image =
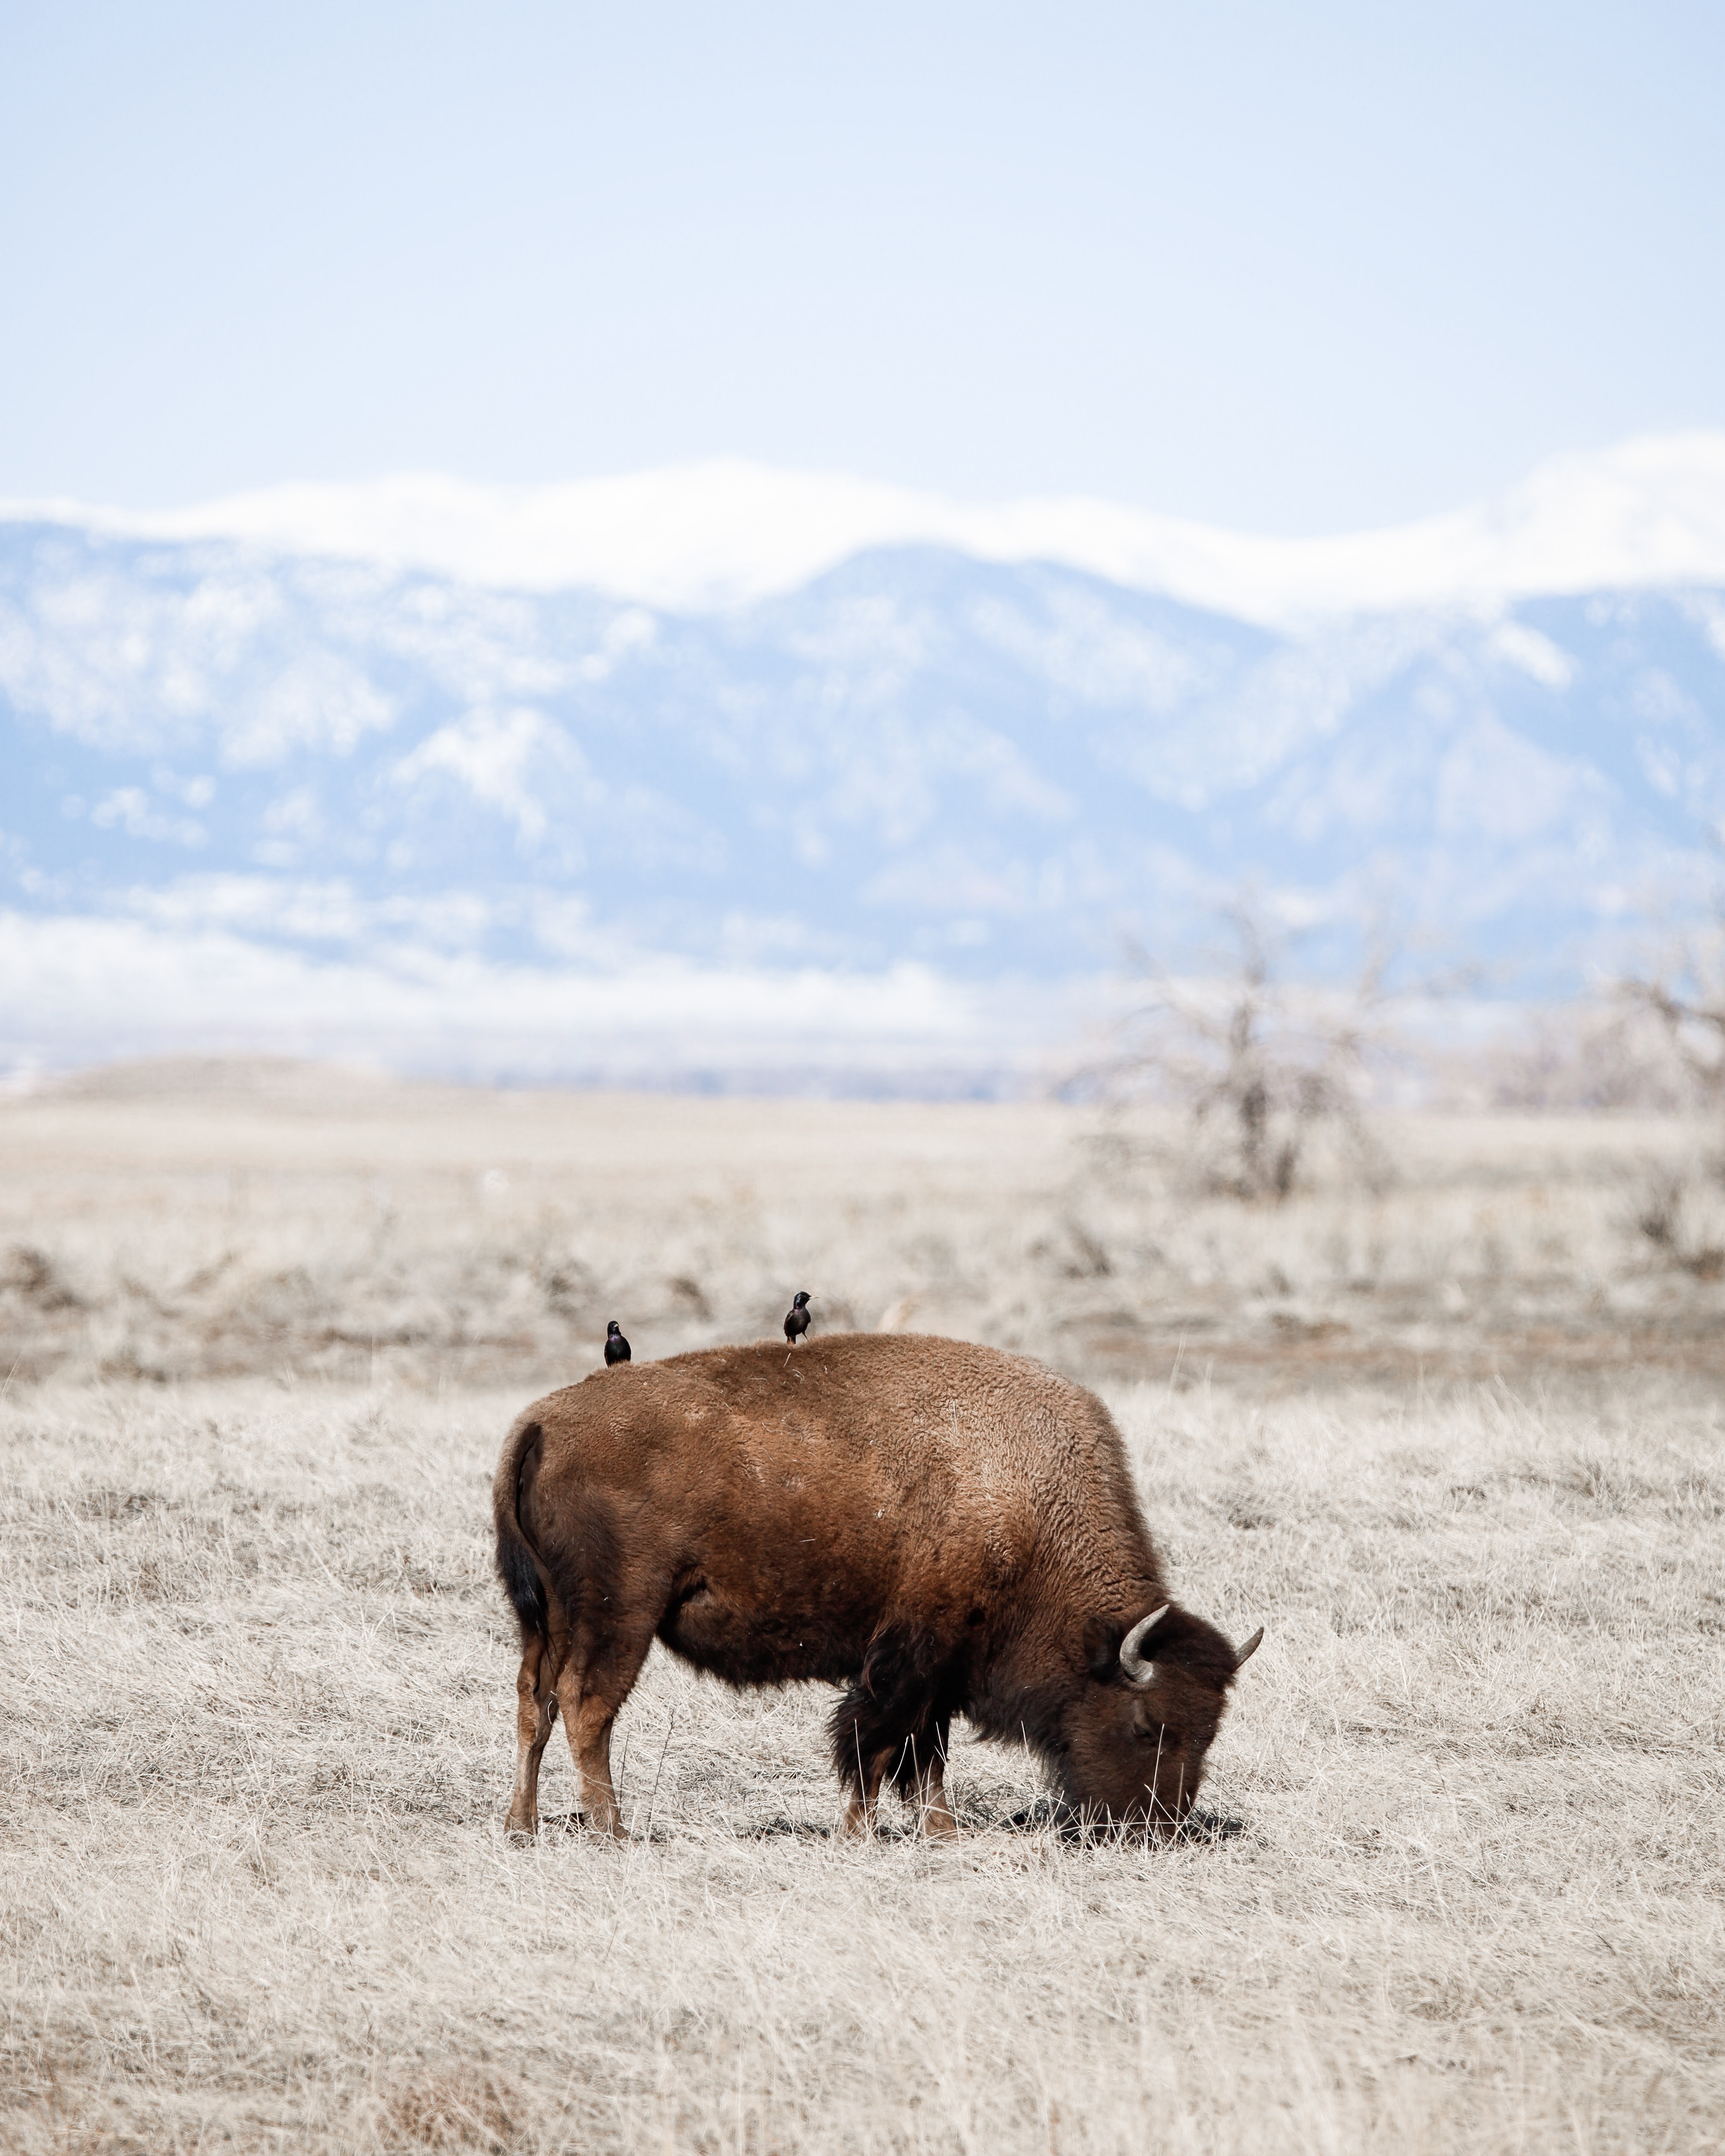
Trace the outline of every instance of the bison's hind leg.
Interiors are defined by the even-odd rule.
[[[579,1641],[559,1673],[556,1686],[572,1754],[579,1777],[583,1811],[589,1825],[620,1840],[624,1833],[610,1770],[610,1742],[614,1720],[640,1673],[657,1628],[660,1609],[655,1604],[650,1621],[644,1619],[598,1641]]]
[[[522,1658],[517,1677],[517,1749],[515,1779],[505,1831],[531,1837],[537,1832],[536,1790],[541,1763],[555,1717],[557,1670],[552,1646],[543,1633],[524,1629]]]

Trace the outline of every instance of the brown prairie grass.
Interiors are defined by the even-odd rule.
[[[1430,2148],[1703,2147],[1725,2104],[1725,1838],[1719,1800],[1725,1722],[1725,1469],[1719,1409],[1665,1382],[1558,1404],[1472,1386],[1420,1406],[1368,1393],[1248,1405],[1218,1391],[1133,1388],[1114,1399],[1177,1578],[1220,1622],[1271,1628],[1219,1746],[1203,1830],[1174,1850],[1070,1846],[1040,1817],[1027,1763],[1010,1750],[960,1745],[952,1777],[967,1835],[952,1851],[895,1836],[862,1850],[834,1844],[816,1695],[733,1696],[656,1656],[619,1731],[630,1844],[614,1851],[570,1828],[567,1759],[547,1770],[552,1827],[531,1851],[503,1845],[514,1645],[487,1572],[485,1481],[511,1399],[333,1392],[298,1399],[252,1381],[160,1395],[53,1390],[6,1403],[6,2139],[13,2147],[1036,2149]]]
[[[654,1653],[614,1749],[630,1840],[614,1849],[580,1830],[561,1738],[541,1792],[550,1826],[531,1850],[506,1845],[515,1640],[488,1568],[486,1486],[502,1431],[532,1382],[464,1382],[407,1352],[316,1382],[275,1348],[248,1371],[123,1378],[71,1340],[59,1374],[1,1393],[0,2145],[21,2151],[997,2151],[1687,2150],[1718,2146],[1725,2113],[1725,1403],[1706,1376],[1620,1359],[1481,1378],[1414,1358],[1373,1378],[1303,1366],[1297,1387],[1220,1382],[1228,1353],[1159,1349],[1153,1377],[1103,1376],[1179,1589],[1235,1634],[1268,1626],[1216,1748],[1199,1830],[1168,1849],[1063,1841],[1022,1753],[961,1742],[952,1769],[962,1840],[835,1843],[818,1690],[734,1695]],[[688,1168],[756,1191],[710,1231],[759,1264],[813,1265],[836,1295],[854,1237],[867,1302],[933,1291],[893,1266],[894,1240],[945,1232],[984,1332],[1014,1306],[1075,1362],[1085,1296],[1147,1296],[1122,1253],[1130,1206],[1048,1150],[1009,1172],[900,1125],[889,1146],[858,1109],[852,1156],[875,1153],[865,1211],[829,1210],[839,1171],[811,1168],[806,1194],[768,1182],[753,1132]],[[115,1322],[113,1251],[189,1253],[210,1243],[222,1190],[163,1162],[161,1121],[145,1118],[125,1201],[78,1222],[76,1149],[8,1161],[13,1212],[94,1322]],[[1512,1296],[1557,1213],[1596,1282],[1656,1281],[1609,1168],[1583,1169],[1547,1132],[1543,1209],[1482,1145],[1473,1168],[1429,1137],[1457,1205],[1493,1208]],[[597,1270],[611,1222],[723,1310],[726,1276],[695,1247],[679,1178],[643,1147],[627,1210],[629,1113],[588,1128],[621,1152],[615,1188],[572,1219]],[[319,1296],[346,1228],[329,1207],[341,1119],[315,1172],[317,1117],[302,1108],[300,1181],[223,1224],[247,1279],[295,1248]],[[1253,1340],[1259,1250],[1220,1213],[1209,1224],[1221,1338]],[[444,1268],[459,1207],[398,1168],[403,1214],[424,1224],[379,1265]],[[409,1139],[470,1192],[495,1109],[480,1101]],[[1111,1270],[1061,1274],[1029,1255],[1078,1189]],[[1337,1194],[1269,1225],[1296,1265],[1358,1219]],[[203,1304],[179,1304],[156,1265],[160,1350],[195,1363]],[[1672,1308],[1694,1316],[1707,1286],[1672,1268]],[[125,1159],[115,1125],[96,1124],[97,1158]],[[285,1139],[244,1136],[281,1169]]]
[[[1676,1121],[1517,1116],[1379,1118],[1375,1145],[1394,1173],[1376,1190],[1327,1171],[1281,1205],[1243,1204],[1199,1187],[1182,1119],[1043,1106],[855,1104],[458,1091],[242,1068],[220,1087],[147,1070],[87,1080],[80,1089],[0,1103],[0,1374],[159,1383],[265,1372],[290,1379],[539,1389],[587,1368],[612,1315],[648,1356],[776,1330],[794,1287],[812,1288],[818,1327],[914,1327],[1025,1348],[1082,1377],[1163,1373],[1177,1348],[1183,1371],[1260,1366],[1279,1383],[1313,1350],[1324,1383],[1343,1365],[1377,1373],[1654,1360],[1725,1374],[1725,1183],[1702,1127]]]

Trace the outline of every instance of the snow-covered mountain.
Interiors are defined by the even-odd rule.
[[[1310,962],[1342,967],[1369,911],[1524,993],[1571,988],[1635,933],[1706,903],[1725,808],[1725,439],[1645,444],[1547,470],[1503,505],[1374,538],[1300,542],[1230,540],[1087,504],[975,512],[864,485],[727,466],[512,495],[434,482],[290,490],[159,519],[20,511],[0,525],[0,1058],[24,1062],[196,1045],[341,1048],[456,1067],[637,1075],[778,1071],[983,1080],[1065,1025],[1130,933],[1179,956],[1242,885],[1312,929]]]

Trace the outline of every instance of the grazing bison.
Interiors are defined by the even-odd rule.
[[[624,1365],[541,1399],[518,1419],[506,1441],[494,1486],[497,1568],[521,1625],[517,1763],[508,1829],[534,1833],[539,1762],[560,1706],[592,1824],[621,1832],[609,1768],[610,1730],[656,1636],[685,1659],[737,1686],[815,1678],[846,1687],[830,1722],[834,1764],[850,1794],[846,1829],[867,1826],[884,1779],[917,1804],[926,1833],[956,1831],[942,1783],[948,1725],[957,1712],[988,1736],[1024,1740],[1049,1765],[1064,1799],[1081,1816],[1166,1831],[1190,1806],[1234,1677],[1262,1634],[1236,1651],[1220,1631],[1172,1603],[1137,1500],[1118,1433],[1101,1401],[1029,1360],[941,1337],[833,1336],[795,1358],[767,1342]]]

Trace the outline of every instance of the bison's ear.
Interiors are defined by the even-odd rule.
[[[1117,1672],[1120,1643],[1124,1631],[1117,1623],[1094,1615],[1086,1621],[1084,1635],[1084,1655],[1088,1671],[1093,1677],[1101,1681]]]

